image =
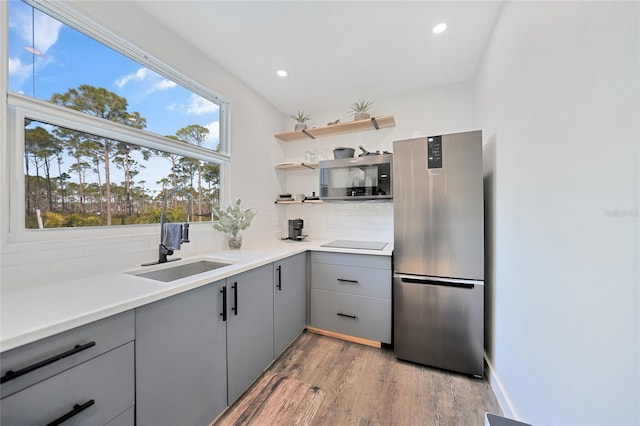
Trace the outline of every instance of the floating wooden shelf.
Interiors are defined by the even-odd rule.
[[[279,164],[275,166],[276,169],[288,171],[305,170],[314,170],[318,168],[319,163],[315,162],[316,163],[285,163]]]
[[[320,204],[324,202],[321,200],[306,200],[300,201],[296,200],[293,200],[289,201],[275,201],[275,204]]]
[[[395,119],[393,115],[384,115],[362,120],[340,123],[335,125],[311,128],[300,131],[293,131],[275,134],[274,136],[284,142],[290,142],[308,139],[313,139],[344,134],[349,133],[363,131],[376,130],[386,128],[395,127]]]

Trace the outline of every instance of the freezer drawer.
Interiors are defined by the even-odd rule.
[[[394,351],[397,358],[436,367],[478,376],[484,376],[483,350],[484,330],[484,286],[482,282],[470,282],[462,280],[455,282],[395,275],[393,282],[394,335]]]

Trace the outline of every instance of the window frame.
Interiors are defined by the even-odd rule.
[[[69,231],[86,233],[88,237],[106,232],[130,236],[133,229],[154,229],[158,224],[118,225],[94,227],[39,229],[26,229],[24,221],[25,214],[24,147],[25,118],[31,119],[120,141],[176,154],[220,165],[220,201],[222,205],[228,204],[231,160],[230,123],[230,104],[219,94],[203,86],[137,48],[127,41],[110,32],[96,22],[61,2],[44,2],[40,0],[21,0],[29,5],[123,55],[219,106],[219,151],[182,143],[154,133],[113,122],[41,100],[8,91],[8,77],[1,78],[2,93],[6,93],[3,118],[6,124],[6,160],[2,167],[7,167],[8,182],[3,188],[10,205],[9,210],[1,213],[8,214],[8,223],[2,222],[8,234],[8,242],[40,240],[42,234],[68,236]],[[7,70],[8,37],[2,37],[5,41],[0,48],[2,55],[2,66]],[[4,15],[3,33],[8,31],[8,2],[2,2],[0,16]]]

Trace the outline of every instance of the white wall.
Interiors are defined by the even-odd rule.
[[[404,95],[372,100],[374,104],[371,115],[395,115],[396,127],[297,142],[279,142],[288,162],[304,161],[306,151],[313,151],[327,159],[333,158],[333,148],[340,146],[353,147],[357,155],[362,152],[358,147],[362,146],[369,151],[392,151],[392,141],[414,137],[472,130],[472,87],[470,83],[462,83],[420,91]],[[305,220],[304,232],[312,239],[352,239],[393,241],[393,202],[364,202],[348,202],[278,206],[284,219],[300,217]],[[286,172],[278,171],[286,178],[286,190],[294,195],[300,193],[311,195],[313,191],[318,192],[318,171],[298,171]],[[310,112],[312,117],[309,127],[322,126],[337,119],[346,122],[354,119],[349,114],[349,104],[341,108],[325,112]],[[293,129],[294,123],[290,121],[287,129]]]
[[[274,238],[279,228],[278,213],[273,203],[274,197],[282,183],[272,166],[284,159],[272,135],[282,130],[286,120],[285,116],[252,90],[151,18],[133,2],[91,1],[74,2],[74,7],[154,57],[218,93],[231,103],[232,164],[230,194],[233,200],[242,196],[243,206],[258,208],[258,214],[250,228],[244,232],[245,244],[251,244],[265,237]],[[107,271],[137,267],[142,262],[157,259],[157,247],[159,239],[159,225],[132,228],[83,230],[76,229],[35,231],[25,238],[8,234],[8,199],[7,155],[2,155],[1,207],[2,229],[0,250],[1,260],[1,282],[4,287],[16,284],[27,285],[95,274]],[[213,230],[210,224],[195,224],[191,225],[191,243],[182,246],[182,250],[174,255],[180,257],[191,256],[226,247],[222,234]],[[0,120],[2,154],[7,145],[5,114],[1,113]],[[0,3],[2,17],[6,3]],[[0,112],[5,111],[3,102]],[[3,16],[2,25],[7,24]]]
[[[492,382],[508,414],[537,425],[640,425],[639,314],[639,226],[638,221],[640,115],[639,2],[510,2],[505,5],[475,79],[474,124],[484,130],[487,210],[488,284],[492,297],[488,327],[488,354],[494,369]]]

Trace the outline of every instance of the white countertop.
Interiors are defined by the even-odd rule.
[[[326,241],[282,242],[274,241],[254,248],[248,247],[242,249],[213,252],[164,264],[123,270],[79,279],[61,281],[39,286],[26,287],[14,286],[2,289],[0,300],[0,351],[6,351],[67,330],[180,293],[308,250],[332,252],[390,256],[393,250],[392,244],[388,244],[383,250],[365,250],[321,247]],[[229,262],[229,266],[166,283],[136,276],[126,273],[144,269],[145,272],[191,262],[202,259]]]

